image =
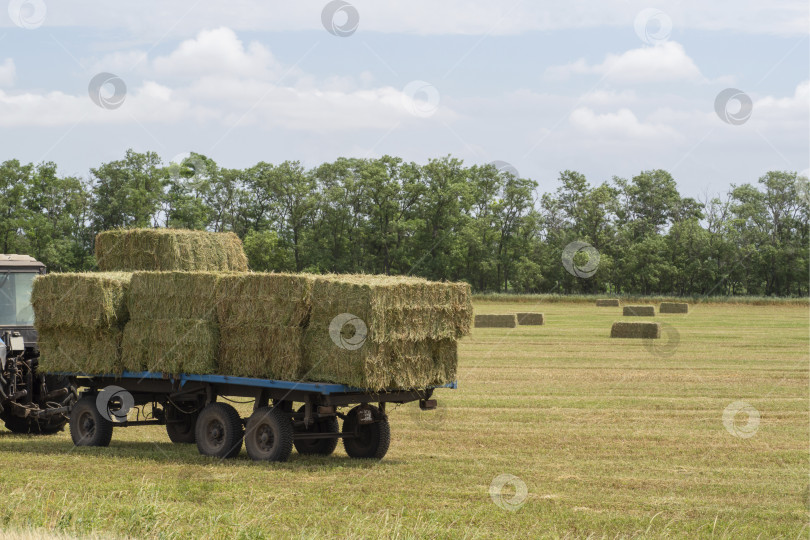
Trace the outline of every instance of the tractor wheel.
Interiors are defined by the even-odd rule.
[[[96,396],[85,396],[79,400],[73,408],[70,415],[70,431],[73,442],[77,446],[108,446],[112,438],[113,426],[111,421],[103,417],[96,404]]]
[[[241,418],[235,408],[228,404],[222,403],[210,403],[200,413],[196,423],[195,434],[196,442],[199,452],[203,455],[224,458],[236,457],[241,450],[244,432]]]
[[[293,442],[293,428],[289,416],[278,408],[268,407],[261,407],[254,412],[247,422],[245,440],[245,446],[250,457],[256,461],[273,461],[282,462],[287,460],[292,450]]]
[[[323,439],[294,440],[295,447],[299,454],[306,455],[331,455],[336,449],[338,442],[338,438],[325,438]],[[308,428],[296,428],[294,433],[339,433],[339,425],[336,417],[329,417],[316,422]],[[304,412],[306,406],[302,406],[298,411],[300,413]]]
[[[361,408],[356,406],[349,412],[344,420],[342,432],[346,434],[356,434],[356,437],[344,438],[343,443],[346,453],[353,458],[382,459],[387,452],[390,444],[390,426],[386,416],[373,406],[368,406],[372,413],[374,419],[374,423],[360,424],[358,415]]]
[[[196,411],[189,413],[183,412],[169,402],[165,407],[166,425],[167,434],[173,443],[181,443],[190,444],[196,442],[196,425],[200,412]]]

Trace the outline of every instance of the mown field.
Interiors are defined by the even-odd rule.
[[[570,303],[516,304],[488,301],[475,303],[478,312],[542,311],[546,316],[546,326],[475,330],[462,342],[458,389],[437,392],[440,410],[423,414],[412,404],[389,411],[394,441],[386,459],[378,463],[349,460],[341,450],[328,459],[294,455],[284,464],[251,463],[244,451],[238,459],[222,463],[198,455],[196,447],[172,445],[160,427],[118,429],[108,449],[74,448],[67,432],[43,439],[0,432],[1,485],[0,526],[15,531],[108,537],[219,538],[301,537],[574,538],[631,537],[808,538],[810,414],[808,410],[809,314],[807,305],[696,305],[688,315],[662,315],[655,318],[670,325],[656,348],[636,340],[609,339],[610,323],[622,319],[620,309]],[[517,478],[496,497],[489,493],[494,478],[506,474]]]

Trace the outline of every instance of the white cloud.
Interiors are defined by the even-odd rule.
[[[16,76],[16,67],[14,61],[10,58],[6,58],[0,66],[0,87],[8,87],[13,86]]]
[[[645,140],[677,137],[677,133],[671,127],[664,124],[642,123],[630,109],[623,108],[614,113],[599,114],[586,107],[581,107],[574,110],[569,117],[570,123],[576,128],[586,134],[614,138],[646,139]]]
[[[630,50],[618,55],[609,53],[601,64],[589,65],[583,58],[567,65],[550,67],[546,71],[546,77],[553,80],[566,80],[572,75],[585,74],[601,75],[611,81],[622,83],[635,83],[685,81],[699,82],[705,80],[696,64],[686,53],[682,45],[676,42],[669,41],[661,43]]]

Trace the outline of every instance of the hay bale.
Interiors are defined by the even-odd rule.
[[[35,327],[38,331],[39,363],[40,369],[45,372],[75,372],[89,374],[120,373],[124,367],[121,361],[120,347],[123,327],[129,318],[127,299],[131,275],[126,273],[64,274],[55,274],[36,277],[32,292],[32,303],[35,314]]]
[[[250,324],[237,329],[220,328],[220,339],[218,368],[222,373],[236,376],[285,380],[298,380],[305,374],[302,341],[304,330],[299,327],[283,327],[274,325]]]
[[[122,342],[122,362],[126,369],[133,371],[146,370],[159,373],[178,374],[182,373],[205,374],[219,373],[217,366],[219,343],[219,333],[217,325],[207,320],[168,319],[164,320],[131,320],[125,327]]]
[[[623,309],[623,316],[654,316],[655,314],[654,306],[625,306]]]
[[[205,320],[216,321],[217,295],[217,284],[222,274],[214,272],[135,272],[132,276],[128,298],[128,305],[130,316],[133,320],[181,319]]]
[[[611,329],[611,338],[631,338],[654,339],[660,338],[661,334],[660,324],[653,322],[614,322]]]
[[[475,328],[514,328],[517,324],[517,316],[514,314],[475,314]]]
[[[602,299],[596,301],[596,306],[599,307],[619,307],[620,304],[618,299]]]
[[[216,233],[176,229],[118,229],[103,232],[96,235],[95,248],[98,267],[103,271],[248,271],[247,260],[240,238],[233,233]]]
[[[540,313],[516,313],[518,325],[544,325],[544,314]]]
[[[121,361],[121,345],[122,333],[120,329],[89,329],[62,327],[55,329],[41,329],[38,333],[38,345],[40,352],[39,369],[47,373],[119,374],[125,369]]]
[[[132,274],[125,273],[54,273],[35,278],[31,295],[31,301],[35,315],[35,326],[39,331],[58,327],[73,328],[100,329],[123,326],[129,318],[126,299]]]
[[[663,302],[659,305],[659,313],[678,314],[684,314],[688,313],[689,303]]]

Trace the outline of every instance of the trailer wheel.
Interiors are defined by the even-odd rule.
[[[360,424],[358,416],[360,407],[353,408],[346,416],[342,430],[344,434],[356,434],[356,437],[342,439],[344,448],[349,457],[356,458],[363,458],[382,459],[387,452],[390,444],[390,426],[386,416],[373,406],[369,406],[376,421],[368,424]]]
[[[200,412],[187,413],[180,410],[175,406],[171,404],[167,404],[165,408],[167,434],[173,443],[185,443],[190,444],[196,442],[196,425]]]
[[[336,449],[338,442],[337,438],[324,438],[326,439],[304,440],[294,440],[295,447],[299,454],[306,455],[331,455]],[[328,417],[328,418],[318,421],[308,428],[296,428],[295,433],[339,433],[340,428],[336,417]],[[304,412],[306,406],[302,406],[298,411],[300,414]]]
[[[200,413],[196,423],[195,436],[198,449],[202,455],[224,458],[236,457],[241,450],[244,433],[241,419],[235,408],[228,404],[222,403],[210,403]]]
[[[108,446],[112,438],[113,426],[111,421],[103,417],[96,404],[96,396],[84,396],[76,403],[71,411],[69,423],[72,440],[76,446],[99,446],[104,447]]]
[[[245,445],[249,456],[256,461],[275,461],[282,462],[287,460],[292,450],[293,442],[293,428],[289,416],[279,409],[271,407],[261,407],[254,412],[249,419],[246,426]]]

